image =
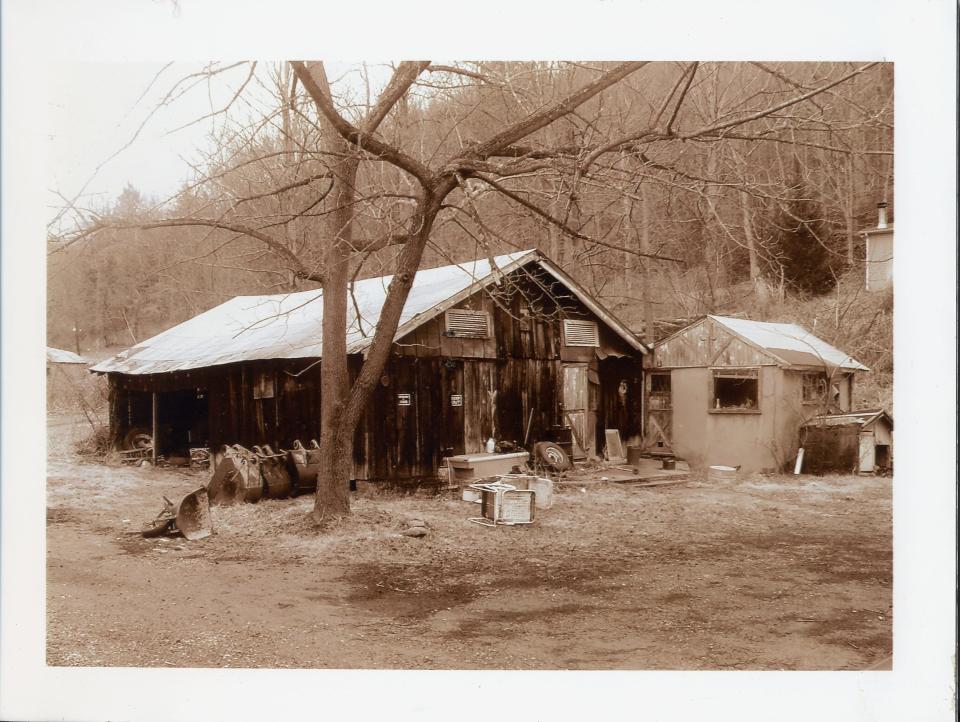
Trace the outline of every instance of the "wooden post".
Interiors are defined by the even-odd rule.
[[[157,450],[158,436],[157,432],[158,422],[158,402],[157,391],[152,391],[152,424],[151,428],[152,438],[152,446],[151,459],[154,466],[156,465],[157,457]]]

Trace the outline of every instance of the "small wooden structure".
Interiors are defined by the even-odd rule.
[[[563,427],[570,427],[580,456],[594,456],[602,451],[605,428],[617,428],[626,442],[641,439],[642,357],[649,349],[594,298],[540,252],[526,251],[493,258],[493,268],[487,258],[418,272],[402,314],[392,353],[355,438],[354,471],[357,480],[417,481],[438,479],[444,457],[482,452],[489,437],[529,446]],[[267,444],[276,449],[291,449],[293,442],[319,438],[322,295],[318,290],[290,294],[238,297],[143,342],[90,369],[109,376],[112,438],[119,445],[136,430],[156,435],[158,453],[168,454],[192,447]],[[357,280],[352,290],[346,342],[351,373],[358,373],[376,325],[391,278]]]
[[[858,473],[866,474],[890,472],[893,465],[893,420],[883,409],[819,415],[805,422],[801,427],[800,442],[805,451],[803,471],[807,473],[820,474],[827,472]]]
[[[749,471],[771,471],[785,468],[795,456],[798,446],[798,430],[802,422],[814,415],[850,409],[855,372],[869,370],[853,358],[794,324],[771,323],[708,315],[656,344],[651,364],[645,375],[647,420],[644,444],[648,451],[678,455],[694,466],[723,465]]]

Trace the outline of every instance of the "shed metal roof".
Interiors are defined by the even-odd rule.
[[[736,318],[710,315],[709,317],[749,343],[763,350],[789,366],[824,366],[849,370],[870,371],[867,367],[848,354],[834,347],[796,324],[763,322]]]
[[[78,354],[65,350],[47,346],[46,351],[47,363],[68,364],[86,364],[89,362]]]
[[[322,354],[321,334],[323,303],[320,289],[288,294],[236,297],[93,366],[90,371],[101,373],[113,372],[133,375],[163,373],[262,359],[320,358]],[[534,249],[495,257],[493,270],[488,259],[483,259],[418,271],[402,313],[395,338],[399,338],[475,292],[497,280],[497,271],[506,274],[534,261],[564,284],[633,348],[644,353],[648,350],[628,329],[557,267]],[[362,353],[371,343],[392,275],[356,281],[353,290],[354,303],[348,303],[347,352]]]
[[[892,429],[894,420],[882,409],[873,409],[842,413],[819,415],[804,422],[803,426],[838,426],[857,425],[861,427],[866,427],[871,425],[879,419],[884,418]]]

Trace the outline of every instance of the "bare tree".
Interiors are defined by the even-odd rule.
[[[629,281],[621,272],[615,285],[606,269],[626,258],[670,264],[703,257],[704,247],[692,249],[686,227],[697,220],[691,210],[699,203],[711,238],[711,259],[724,268],[734,266],[727,258],[743,250],[754,261],[764,250],[750,215],[784,195],[758,175],[748,158],[781,146],[828,145],[808,139],[820,120],[830,130],[837,125],[811,105],[874,70],[875,65],[835,65],[787,75],[784,69],[752,69],[752,85],[724,64],[647,64],[476,63],[439,66],[425,61],[400,62],[376,99],[366,83],[361,98],[336,96],[323,63],[294,61],[272,74],[277,108],[253,115],[224,134],[185,192],[192,201],[147,222],[119,223],[91,213],[76,232],[54,234],[57,249],[112,228],[200,229],[213,234],[209,243],[240,245],[245,269],[266,269],[288,288],[308,282],[323,287],[321,466],[314,516],[319,523],[349,512],[348,488],[355,431],[391,351],[400,317],[416,273],[427,257],[459,256],[455,249],[468,239],[486,252],[514,244],[539,245],[545,231],[550,249],[590,273],[595,291],[613,285],[629,295]],[[360,372],[352,380],[348,367],[346,333],[351,282],[378,266],[394,275]],[[641,233],[635,233],[634,204],[642,221]],[[669,228],[675,223],[668,237],[654,231]]]

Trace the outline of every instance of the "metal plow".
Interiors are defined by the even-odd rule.
[[[212,522],[208,495],[206,487],[202,487],[186,495],[176,505],[164,496],[164,509],[140,532],[143,537],[171,536],[179,533],[189,540],[198,540],[212,535]]]

